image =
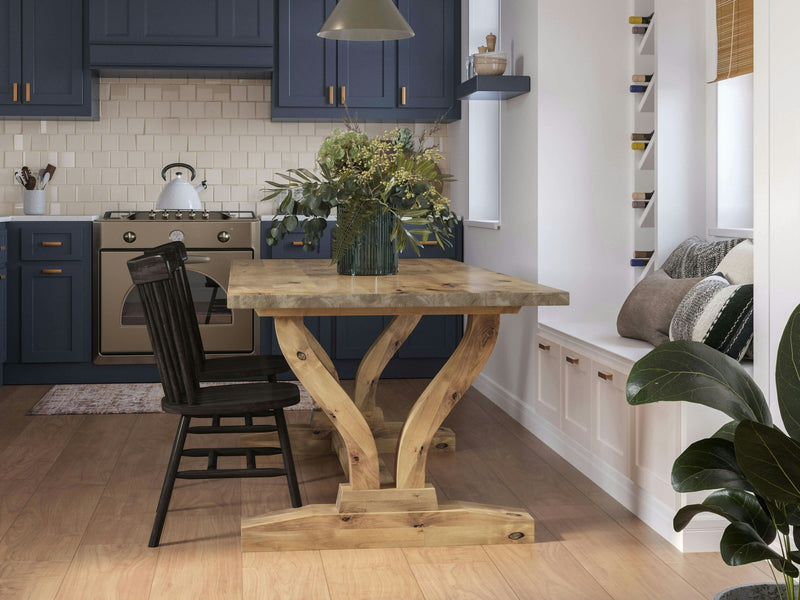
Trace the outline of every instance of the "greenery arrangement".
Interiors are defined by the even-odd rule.
[[[278,174],[282,182],[267,181],[270,188],[264,200],[281,197],[279,212],[287,216],[274,218],[266,238],[267,245],[273,245],[300,225],[304,233],[304,250],[311,251],[317,248],[327,223],[326,219],[336,209],[337,219],[332,242],[332,262],[336,263],[364,232],[367,225],[381,215],[390,214],[394,220],[391,239],[396,240],[398,252],[410,245],[419,255],[420,242],[415,235],[425,241],[432,235],[441,247],[450,246],[458,218],[450,212],[448,199],[442,195],[443,184],[454,179],[449,175],[442,174],[436,164],[443,158],[437,147],[428,144],[427,139],[436,129],[425,131],[416,141],[409,128],[396,128],[371,139],[352,122],[347,122],[345,131],[338,129],[326,137],[317,155],[318,173],[305,169],[289,169],[287,173]],[[406,231],[405,224],[414,226]]]
[[[723,534],[720,545],[721,556],[729,566],[768,560],[778,587],[775,569],[782,574],[787,600],[795,600],[800,561],[800,309],[799,305],[790,316],[779,345],[776,370],[776,388],[781,416],[788,435],[773,424],[769,408],[760,389],[737,361],[701,343],[684,341],[667,342],[657,347],[634,365],[627,382],[626,393],[629,404],[638,405],[661,401],[683,401],[706,405],[722,412],[732,419],[709,438],[691,444],[674,462],[671,475],[673,488],[680,493],[714,490],[702,503],[685,506],[676,513],[673,524],[676,531],[682,530],[696,515],[704,512],[717,514],[730,522]],[[783,599],[782,587],[777,591]]]

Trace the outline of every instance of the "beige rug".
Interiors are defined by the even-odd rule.
[[[32,415],[105,414],[160,413],[161,409],[162,388],[160,383],[134,383],[132,384],[80,384],[54,385],[30,410],[27,414]],[[316,405],[306,389],[296,381],[291,381],[299,386],[301,399],[299,404],[290,407],[286,410],[312,410]],[[225,385],[222,383],[205,383],[201,385]]]

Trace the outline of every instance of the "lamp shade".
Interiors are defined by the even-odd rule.
[[[409,38],[414,36],[414,32],[391,0],[340,0],[319,31],[317,35],[324,38],[351,41],[376,41],[393,40]]]

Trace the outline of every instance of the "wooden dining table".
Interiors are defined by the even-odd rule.
[[[484,367],[497,340],[501,313],[518,313],[523,306],[569,304],[567,292],[449,259],[401,259],[398,274],[381,276],[343,276],[327,260],[307,259],[233,260],[231,267],[227,302],[230,309],[253,309],[259,317],[273,317],[278,345],[295,375],[330,420],[347,482],[340,485],[336,502],[275,511],[242,520],[242,551],[308,550],[312,549],[533,543],[534,520],[525,509],[461,502],[440,502],[433,486],[426,482],[426,460],[444,421]],[[386,451],[386,424],[376,403],[381,372],[424,315],[468,315],[464,334],[455,351],[414,403],[404,423],[393,433],[392,448],[396,450],[394,471],[382,473],[381,452]],[[303,322],[306,316],[388,315],[394,317],[366,352],[358,368],[352,397],[343,389],[332,360]]]

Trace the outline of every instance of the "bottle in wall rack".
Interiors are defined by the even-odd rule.
[[[639,83],[641,84],[634,84],[630,85],[630,89],[629,87],[631,93],[642,93],[646,91],[648,87],[647,84],[643,84]]]
[[[629,23],[635,25],[647,25],[650,23],[654,13],[652,13],[648,16],[633,16],[629,17]]]
[[[630,266],[633,267],[642,267],[646,266],[649,262],[650,258],[632,258],[630,261]]]
[[[632,27],[632,33],[636,35],[644,35],[647,31],[648,27],[646,26],[638,25]]]
[[[649,200],[636,200],[632,201],[632,208],[641,209],[642,209],[646,208],[649,203]]]
[[[634,74],[632,77],[632,82],[637,83],[643,83],[652,81],[653,74]]]
[[[654,192],[633,192],[632,195],[632,200],[650,200],[654,194]]]
[[[654,131],[647,133],[631,133],[631,141],[650,141],[654,135]]]
[[[645,141],[636,141],[631,143],[631,149],[634,150],[638,150],[642,151],[646,149],[648,145],[649,142]]]

